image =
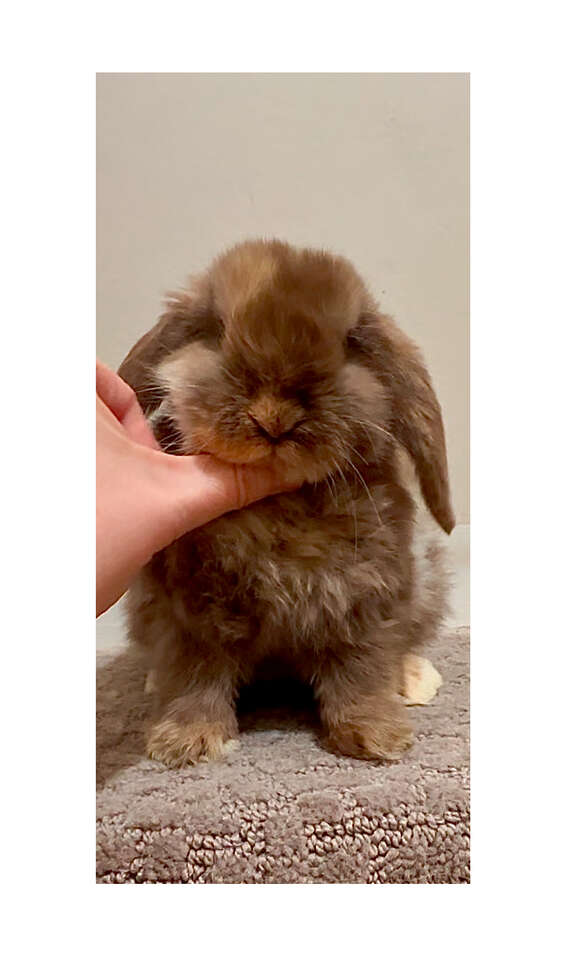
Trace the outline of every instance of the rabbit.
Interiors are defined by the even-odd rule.
[[[237,746],[236,696],[266,658],[281,657],[297,677],[313,687],[327,748],[344,755],[371,760],[398,760],[414,739],[401,693],[405,659],[436,633],[445,611],[446,581],[440,539],[454,527],[442,415],[427,369],[416,346],[378,306],[350,262],[329,252],[297,248],[275,239],[240,243],[216,258],[206,273],[193,279],[189,289],[170,296],[161,320],[128,354],[118,373],[132,386],[162,448],[177,455],[208,453],[237,465],[278,461],[298,488],[228,514],[178,539],[151,560],[131,587],[128,598],[129,637],[145,652],[155,704],[147,736],[147,756],[174,767],[221,757]]]

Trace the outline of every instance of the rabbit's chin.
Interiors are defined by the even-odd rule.
[[[254,456],[247,459],[235,456],[226,456],[222,453],[214,454],[220,459],[240,465],[262,466],[273,467],[281,471],[286,480],[288,485],[300,485],[304,483],[315,483],[322,480],[336,469],[336,464],[319,459],[315,460],[311,454],[300,455],[287,451],[273,449],[269,452],[260,456]]]
[[[283,472],[288,484],[316,483],[338,469],[338,463],[331,450],[325,445],[319,444],[315,450],[304,450],[292,442],[272,447],[268,444],[238,441],[233,442],[213,434],[192,431],[189,443],[185,446],[184,453],[203,453],[210,454],[222,461],[242,466],[273,466]]]
[[[281,451],[272,454],[267,461],[280,466],[284,476],[289,484],[314,483],[322,480],[329,475],[331,471],[335,469],[335,465],[321,460],[314,461],[311,456],[301,457],[284,457]]]

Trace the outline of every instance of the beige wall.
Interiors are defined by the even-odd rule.
[[[132,343],[156,321],[163,293],[200,269],[222,248],[247,236],[277,236],[290,242],[330,248],[351,258],[387,311],[392,312],[425,353],[444,411],[457,521],[468,522],[468,77],[461,74],[326,75],[106,74],[98,76],[98,347],[99,358],[116,367]]]

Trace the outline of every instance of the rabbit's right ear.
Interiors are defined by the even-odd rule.
[[[193,340],[212,340],[217,338],[219,331],[219,323],[202,299],[188,292],[180,292],[169,297],[166,303],[167,309],[156,325],[133,346],[119,367],[118,374],[134,389],[145,415],[153,411],[161,402],[155,379],[155,371],[160,362],[166,357]]]
[[[121,364],[117,372],[133,389],[145,414],[149,414],[161,401],[151,389],[154,385],[154,371],[159,362],[167,355],[182,344],[181,329],[172,313],[166,312],[152,329],[142,336],[131,349]]]

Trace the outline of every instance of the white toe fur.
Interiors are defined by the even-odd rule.
[[[442,683],[442,677],[428,659],[414,654],[408,654],[404,656],[403,669],[403,687],[401,692],[405,699],[407,705],[423,705],[428,703],[433,699]]]

